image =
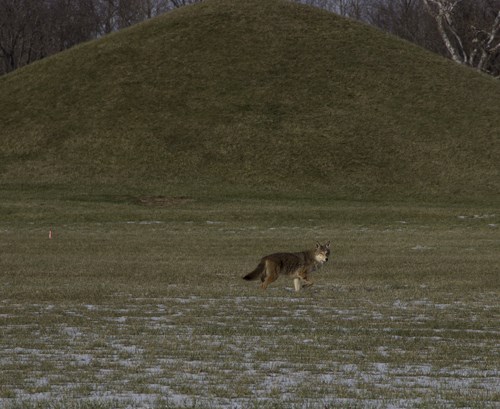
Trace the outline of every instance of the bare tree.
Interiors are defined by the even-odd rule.
[[[145,19],[149,19],[153,17],[157,16],[171,9],[172,7],[169,0],[142,0],[142,12]]]
[[[45,12],[44,43],[48,54],[52,54],[64,50],[84,41],[94,38],[98,35],[99,29],[96,10],[94,6],[93,0],[45,0]]]
[[[173,8],[179,8],[187,5],[201,2],[202,0],[170,0],[170,3]]]
[[[172,9],[203,1],[201,0],[0,0],[0,75],[16,69],[31,62],[71,47],[81,42],[96,38],[136,23],[156,16]]]
[[[172,9],[195,3],[201,2],[203,0],[88,0],[95,2],[95,6],[100,24],[101,30],[101,34],[106,34],[127,27],[136,23],[156,16]]]
[[[338,14],[342,16],[360,20],[364,18],[364,13],[367,9],[367,0],[296,0],[297,2],[309,5],[323,9]]]
[[[386,31],[417,44],[432,51],[495,76],[500,76],[500,0],[293,0],[297,2],[321,8],[343,16],[365,21]]]
[[[433,51],[450,57],[457,62],[471,66],[496,76],[500,76],[500,0],[291,0],[322,8],[346,17],[362,20]],[[81,42],[96,38],[179,7],[203,1],[199,0],[0,0],[0,75],[39,59],[68,48]]]
[[[500,1],[475,0],[473,3],[461,0],[422,0],[429,14],[435,19],[439,33],[444,44],[452,59],[457,62],[496,75],[500,75],[500,67],[494,65],[499,58],[500,50]]]
[[[40,46],[42,35],[42,13],[37,3],[31,0],[0,0],[0,51],[1,71],[8,72],[39,58],[42,51]]]
[[[32,62],[68,48],[74,45],[98,36],[100,31],[94,6],[94,0],[0,0],[0,75]]]

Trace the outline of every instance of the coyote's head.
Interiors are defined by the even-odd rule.
[[[329,241],[323,245],[318,242],[317,242],[314,256],[316,261],[322,264],[329,260],[328,259],[330,254],[330,241]]]

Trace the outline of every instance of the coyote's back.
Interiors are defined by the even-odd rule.
[[[281,275],[286,275],[294,279],[295,290],[298,291],[303,287],[312,285],[314,283],[309,280],[309,274],[318,269],[327,261],[330,255],[330,243],[329,241],[323,245],[317,242],[315,249],[296,253],[276,253],[263,257],[257,267],[251,272],[242,278],[246,280],[257,280],[259,277],[262,283],[260,288],[266,289],[269,284],[273,282]]]

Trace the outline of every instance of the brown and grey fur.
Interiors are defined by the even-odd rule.
[[[309,278],[309,274],[319,269],[328,259],[330,254],[330,241],[323,245],[317,243],[315,249],[296,253],[276,253],[263,257],[257,267],[250,273],[244,276],[243,279],[248,280],[257,280],[259,277],[262,283],[260,288],[265,289],[281,275],[286,275],[293,278],[295,290],[300,291],[301,287],[306,287],[314,284]]]

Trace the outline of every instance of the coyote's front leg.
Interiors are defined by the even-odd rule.
[[[313,282],[304,277],[294,278],[294,283],[295,291],[298,292],[303,288],[313,285]]]

